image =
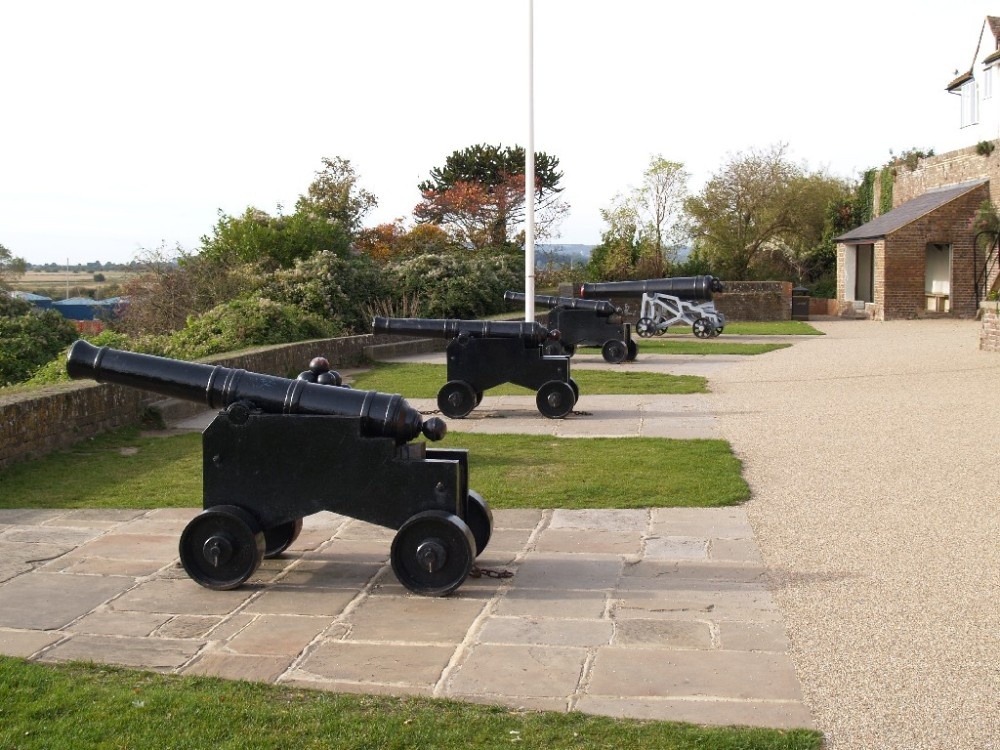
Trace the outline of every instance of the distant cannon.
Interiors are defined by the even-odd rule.
[[[631,337],[631,325],[622,322],[621,310],[609,301],[558,296],[534,295],[535,304],[552,308],[548,314],[548,328],[559,331],[559,338],[545,344],[545,351],[549,354],[574,354],[577,346],[596,346],[601,347],[603,357],[607,362],[616,364],[637,358],[638,349]],[[507,290],[504,297],[505,301],[525,301],[526,294]]]
[[[221,590],[235,588],[249,579],[264,558],[277,556],[290,546],[301,530],[303,516],[326,510],[397,530],[391,549],[390,562],[399,582],[414,593],[443,596],[459,588],[492,535],[492,514],[484,499],[468,487],[468,458],[466,450],[427,448],[425,442],[409,442],[421,435],[432,441],[443,439],[447,429],[440,418],[423,419],[401,396],[335,386],[338,377],[321,357],[313,360],[310,370],[292,379],[93,346],[82,339],[71,347],[66,365],[69,376],[125,385],[222,409],[203,433],[203,512],[187,523],[179,542],[180,559],[189,576],[204,587]]]
[[[447,364],[447,381],[436,396],[440,412],[451,418],[464,418],[481,402],[484,391],[508,382],[536,391],[536,405],[540,413],[549,418],[562,418],[569,414],[579,397],[579,388],[570,376],[569,356],[544,354],[543,345],[554,338],[554,333],[541,324],[528,322],[374,317],[373,332],[449,339],[446,350]]]
[[[711,338],[721,334],[725,325],[725,316],[716,309],[712,299],[714,293],[724,291],[724,286],[719,278],[709,275],[666,278],[634,281],[584,283],[580,289],[581,297],[587,298],[615,296],[620,297],[640,297],[642,301],[638,320],[635,327],[637,333],[641,338],[665,334],[671,325],[678,323],[691,325],[694,334],[700,338]]]

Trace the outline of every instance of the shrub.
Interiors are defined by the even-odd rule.
[[[380,300],[390,297],[390,283],[382,269],[368,256],[341,257],[333,253],[318,253],[312,257],[297,263],[293,269],[279,271],[263,284],[262,294],[271,299],[300,308],[304,312],[325,320],[328,324],[345,333],[370,333],[371,320],[366,311]]]
[[[504,291],[522,288],[523,262],[519,257],[501,253],[494,255],[425,254],[401,262],[391,268],[394,296],[416,299],[421,317],[434,318],[477,318],[505,311]]]
[[[335,325],[291,305],[279,303],[266,298],[241,298],[224,303],[189,321],[186,328],[171,335],[165,344],[163,354],[180,359],[194,359],[213,354],[239,350],[251,347],[338,336],[342,333]]]
[[[0,386],[16,384],[25,381],[60,352],[77,337],[76,326],[54,310],[36,311],[29,307],[28,311],[22,314],[6,315],[0,311]],[[24,308],[0,302],[3,309],[17,312]],[[1,299],[7,295],[0,295]]]

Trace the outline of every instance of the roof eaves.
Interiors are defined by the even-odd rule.
[[[946,87],[945,91],[952,91],[967,82],[973,78],[973,73],[971,69],[970,70],[960,75],[951,81]]]

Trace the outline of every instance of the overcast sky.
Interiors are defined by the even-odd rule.
[[[528,0],[363,0],[359,2],[139,1],[3,0],[0,14],[0,243],[30,263],[132,260],[140,249],[179,245],[194,251],[222,212],[235,215],[252,205],[273,214],[280,204],[289,213],[327,157],[347,157],[380,204],[367,225],[410,216],[420,194],[415,186],[453,151],[478,143],[525,145],[528,132]],[[842,0],[838,3],[633,0],[534,0],[535,149],[559,157],[570,215],[563,224],[559,242],[596,244],[602,229],[599,209],[639,180],[653,153],[685,164],[693,192],[732,154],[785,142],[796,160],[850,179],[911,147],[944,151],[961,145],[958,98],[943,91],[957,70],[969,70],[985,16],[1000,10],[977,0]]]

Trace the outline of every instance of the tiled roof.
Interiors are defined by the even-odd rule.
[[[986,22],[990,29],[994,37],[994,39],[1000,41],[1000,17],[994,16],[986,16]]]
[[[976,188],[989,182],[985,178],[942,188],[931,190],[901,205],[863,225],[835,238],[835,242],[854,244],[868,240],[881,239],[920,218]]]

